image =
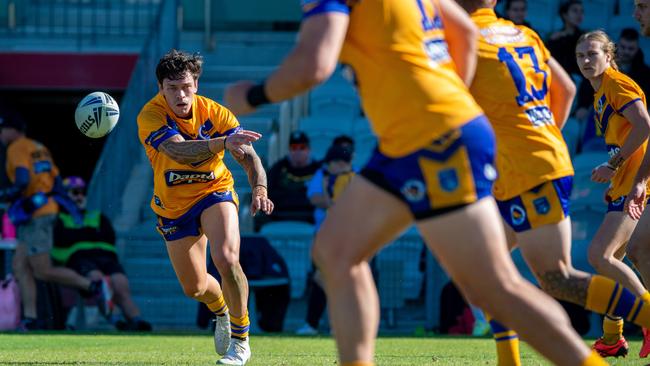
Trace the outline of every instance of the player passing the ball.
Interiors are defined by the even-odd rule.
[[[251,144],[262,137],[259,133],[242,129],[234,115],[226,108],[207,98],[197,95],[198,81],[202,67],[202,58],[198,55],[172,50],[160,59],[156,69],[159,93],[144,106],[137,119],[140,140],[152,165],[154,177],[154,194],[150,206],[158,216],[157,229],[164,238],[170,260],[183,290],[187,296],[202,302],[216,315],[215,348],[218,354],[223,356],[216,364],[244,365],[251,356],[248,334],[250,325],[247,307],[248,284],[239,262],[240,239],[239,235],[238,208],[239,203],[232,176],[224,163],[224,153],[228,150],[246,171],[252,190],[251,214],[273,212],[273,203],[267,198],[267,180],[262,164]],[[206,266],[206,251],[208,241],[212,258],[222,278],[221,286],[215,278],[208,274]]]
[[[503,229],[495,202],[490,193],[496,173],[493,163],[495,151],[494,135],[489,123],[467,89],[474,75],[476,60],[477,31],[468,15],[452,0],[384,0],[370,1],[316,0],[303,2],[303,21],[296,46],[277,70],[263,83],[240,82],[226,89],[225,102],[235,113],[251,111],[260,104],[287,99],[305,91],[326,79],[334,70],[339,58],[353,77],[374,132],[378,135],[379,145],[363,171],[355,176],[332,207],[315,240],[313,252],[315,262],[323,274],[332,324],[342,365],[373,365],[375,338],[379,322],[379,301],[367,259],[415,222],[427,245],[467,298],[522,334],[530,344],[553,362],[560,365],[602,365],[602,359],[588,348],[571,327],[568,317],[559,304],[520,276],[509,255]]]

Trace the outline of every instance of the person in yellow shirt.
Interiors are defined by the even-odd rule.
[[[202,58],[198,55],[172,50],[160,59],[156,69],[159,93],[143,107],[137,119],[140,140],[152,165],[154,177],[154,194],[150,206],[158,216],[158,230],[164,238],[169,256],[185,295],[206,304],[216,315],[215,348],[218,354],[223,356],[216,364],[242,365],[247,362],[251,354],[248,336],[250,322],[247,309],[248,293],[247,281],[239,262],[239,250],[238,201],[232,176],[224,163],[224,154],[227,149],[246,171],[252,188],[251,214],[261,211],[270,215],[274,204],[268,199],[266,175],[261,162],[251,144],[262,136],[258,133],[241,129],[236,118],[228,109],[213,101],[197,94],[198,81],[202,68]],[[212,258],[222,278],[222,286],[206,271],[206,251],[208,241]]]
[[[609,184],[605,198],[608,203],[607,212],[604,219],[590,245],[588,256],[590,263],[598,272],[615,280],[648,302],[650,295],[632,269],[622,262],[625,247],[637,223],[624,212],[626,197],[632,186],[647,146],[647,140],[650,133],[650,117],[648,116],[645,95],[639,86],[629,77],[618,71],[615,59],[615,45],[603,31],[594,31],[582,35],[576,46],[576,60],[581,72],[595,90],[594,99],[595,121],[596,127],[604,137],[610,159],[593,169],[591,179],[596,182]],[[623,319],[634,322],[634,315],[615,314],[608,311],[603,324],[604,335],[594,343],[594,347],[602,356],[614,356],[627,354],[628,345],[622,335]],[[641,352],[640,357],[647,357],[647,353]]]
[[[493,189],[505,226],[510,248],[519,247],[523,256],[542,288],[553,297],[574,303],[593,311],[627,317],[633,307],[622,306],[628,303],[639,306],[643,300],[610,279],[575,269],[571,262],[571,222],[569,216],[569,204],[574,174],[567,147],[560,131],[567,119],[576,89],[570,77],[550,54],[537,34],[528,28],[497,17],[494,11],[496,0],[458,0],[460,4],[469,12],[480,32],[477,73],[469,90],[486,113],[495,130],[497,145],[496,167],[499,174]],[[499,365],[520,365],[517,336],[503,325],[492,319],[493,334],[497,343]],[[650,319],[639,319],[641,325],[650,325]],[[621,295],[612,300],[612,296],[618,293],[620,287]]]
[[[329,77],[340,59],[348,76],[358,88],[364,110],[379,141],[378,147],[362,172],[354,177],[330,210],[316,237],[313,250],[314,260],[323,275],[332,325],[342,365],[372,365],[379,317],[378,298],[367,259],[415,222],[426,243],[468,299],[519,331],[539,351],[554,363],[566,365],[599,365],[604,363],[598,355],[590,351],[571,327],[567,316],[556,302],[521,277],[508,254],[506,242],[496,205],[490,193],[496,174],[494,166],[494,135],[489,123],[467,89],[474,75],[477,30],[463,10],[453,0],[378,0],[374,1],[304,0],[302,4],[304,14],[297,45],[277,70],[263,84],[241,81],[227,88],[225,102],[236,113],[249,112],[261,104],[285,100],[306,91]]]

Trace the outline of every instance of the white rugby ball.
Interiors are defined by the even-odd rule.
[[[119,107],[117,103],[109,94],[102,92],[94,92],[89,94],[80,101],[75,112],[75,119],[78,129],[85,135],[91,138],[100,138],[111,132],[117,123],[119,118]]]

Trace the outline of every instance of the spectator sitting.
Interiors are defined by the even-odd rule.
[[[141,312],[131,297],[128,280],[118,259],[115,248],[115,232],[108,218],[98,211],[86,210],[85,182],[82,178],[73,176],[63,179],[63,186],[71,200],[77,205],[83,216],[83,220],[81,224],[74,221],[70,214],[61,212],[57,216],[54,227],[54,245],[51,252],[53,259],[80,274],[94,280],[98,280],[108,276],[113,290],[113,300],[121,310],[125,319],[115,322],[116,328],[120,330],[139,331],[152,331],[152,325],[141,318]]]
[[[325,218],[327,209],[333,205],[337,198],[355,174],[352,169],[353,151],[348,147],[353,146],[353,140],[347,136],[341,137],[334,140],[332,146],[328,149],[323,166],[314,176],[309,183],[307,193],[310,200],[316,207],[314,213],[316,232]],[[310,289],[308,297],[308,306],[305,324],[296,331],[296,335],[316,335],[319,323],[326,306],[326,299],[319,271],[314,269],[310,277]]]
[[[314,208],[307,198],[306,193],[306,184],[312,177],[321,164],[311,157],[310,142],[306,134],[300,131],[295,131],[290,135],[289,144],[289,152],[287,156],[274,164],[268,174],[268,190],[271,200],[275,203],[274,213],[267,218],[271,221],[293,220],[313,223],[312,213]],[[256,229],[262,226],[265,222],[261,215],[256,221]]]
[[[546,44],[551,54],[569,74],[576,75],[581,75],[575,57],[575,46],[580,36],[584,33],[580,28],[583,18],[584,7],[581,0],[564,0],[559,7],[559,14],[563,23],[563,28],[551,34]]]
[[[618,42],[616,55],[617,57],[616,61],[619,67],[619,70],[627,75],[637,82],[647,96],[650,91],[650,67],[645,63],[644,54],[639,45],[639,34],[637,30],[633,28],[626,28],[621,31]]]
[[[22,330],[32,330],[41,328],[45,319],[37,319],[37,289],[35,279],[45,281],[55,282],[77,288],[87,297],[95,296],[101,313],[106,316],[110,313],[110,296],[107,282],[102,280],[92,281],[67,268],[53,266],[49,254],[53,244],[53,224],[60,207],[68,207],[73,213],[77,210],[62,190],[59,172],[48,149],[42,144],[25,136],[26,123],[16,114],[6,110],[0,117],[0,142],[7,147],[6,158],[6,171],[12,185],[0,191],[0,201],[11,202],[8,213],[12,223],[16,226],[18,243],[12,262],[13,270],[20,287],[23,312],[23,319],[20,326]],[[80,219],[79,215],[73,215],[76,220]]]
[[[504,10],[505,14],[504,18],[509,20],[518,25],[522,25],[527,27],[533,29],[529,22],[526,21],[527,13],[527,0],[506,0],[505,3]]]

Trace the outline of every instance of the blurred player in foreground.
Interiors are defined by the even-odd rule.
[[[226,89],[225,101],[235,113],[249,112],[261,104],[287,99],[306,91],[329,77],[339,58],[354,77],[367,115],[379,140],[379,146],[362,172],[354,178],[330,211],[316,237],[313,251],[315,262],[323,274],[332,324],[342,365],[372,365],[379,318],[378,298],[367,259],[415,221],[427,244],[468,299],[518,331],[538,350],[555,363],[565,365],[603,365],[598,355],[590,351],[571,327],[565,313],[556,302],[521,277],[509,256],[502,224],[490,192],[495,178],[493,133],[488,121],[467,91],[475,70],[477,30],[465,12],[451,0],[429,1],[413,0],[356,1],[323,0],[303,2],[304,17],[297,44],[279,68],[263,83],[240,82]]]
[[[650,120],[646,108],[645,96],[639,86],[630,78],[618,71],[615,59],[615,45],[603,31],[593,31],[581,36],[576,46],[576,60],[581,72],[595,90],[594,103],[596,126],[604,137],[610,159],[593,169],[591,179],[596,182],[609,184],[605,198],[608,203],[607,212],[589,247],[589,261],[596,271],[617,281],[647,302],[650,301],[650,295],[632,269],[622,261],[626,245],[637,223],[624,212],[626,195],[630,190],[645,151],[650,130]],[[648,326],[643,315],[638,313],[636,303],[623,300],[622,295],[616,310],[626,310],[622,314],[608,310],[603,325],[604,334],[593,346],[602,356],[618,356],[627,354],[628,345],[622,335],[623,319]],[[645,343],[639,356],[647,357]],[[644,311],[647,306],[641,306],[640,313]]]
[[[573,180],[573,170],[568,150],[560,131],[568,117],[576,89],[570,77],[549,53],[539,36],[530,29],[496,17],[494,9],[497,0],[458,0],[469,13],[479,28],[479,58],[476,75],[470,90],[494,127],[497,140],[497,154],[496,165],[499,176],[494,185],[494,194],[504,221],[510,248],[518,246],[540,285],[545,291],[556,298],[575,303],[595,312],[627,316],[630,309],[618,306],[629,303],[641,308],[643,300],[610,279],[577,270],[571,264],[571,222],[569,216],[569,203]],[[493,332],[497,345],[500,365],[519,365],[518,339],[514,333],[501,324],[492,320]],[[650,319],[640,318],[640,325],[650,324]],[[621,295],[610,301],[621,290]]]
[[[270,214],[274,204],[268,199],[266,175],[261,162],[251,144],[262,136],[258,133],[242,129],[234,115],[226,108],[207,98],[197,95],[198,81],[202,68],[202,60],[200,56],[172,50],[160,60],[156,69],[159,93],[144,106],[138,117],[139,136],[154,169],[154,194],[150,205],[158,217],[158,230],[164,238],[169,256],[179,281],[186,295],[206,304],[216,315],[215,346],[217,353],[224,356],[217,364],[242,365],[247,362],[251,354],[248,336],[250,322],[247,308],[248,284],[239,262],[240,243],[238,217],[238,198],[234,190],[233,177],[223,162],[225,150],[229,151],[246,171],[252,190],[251,214],[255,214],[259,211]],[[208,240],[212,258],[222,278],[222,287],[206,270],[206,251]]]

